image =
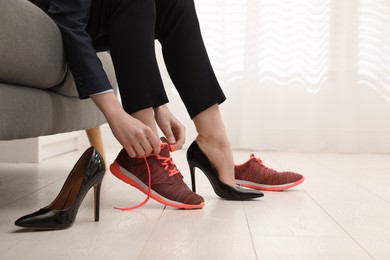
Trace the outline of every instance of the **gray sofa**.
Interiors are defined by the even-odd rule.
[[[40,9],[26,0],[0,0],[0,140],[22,139],[86,129],[93,129],[106,122],[104,117],[90,99],[79,100],[72,75],[66,65],[60,31],[52,20]],[[108,53],[100,53],[99,55],[112,85],[116,85],[112,63]]]

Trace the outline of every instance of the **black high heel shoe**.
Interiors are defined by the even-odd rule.
[[[28,215],[22,217],[16,220],[15,225],[22,227],[34,229],[63,229],[68,228],[74,223],[79,207],[90,188],[94,186],[95,221],[99,221],[100,191],[103,178],[105,171],[105,165],[101,156],[94,147],[90,147],[84,152],[75,165],[69,175],[56,199],[48,206]]]
[[[218,177],[217,171],[195,141],[190,145],[187,151],[187,159],[190,169],[192,186],[193,192],[196,192],[195,181],[195,167],[197,167],[203,171],[208,178],[216,194],[222,198],[232,200],[246,200],[261,197],[265,194],[259,191],[238,186],[232,186],[222,183]]]

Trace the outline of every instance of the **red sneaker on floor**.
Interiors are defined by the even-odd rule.
[[[278,172],[274,170],[269,168],[263,164],[260,158],[256,158],[254,154],[250,154],[250,159],[246,162],[240,165],[235,165],[235,175],[236,183],[246,187],[259,190],[270,191],[278,191],[288,189],[297,185],[304,181],[304,177],[300,174],[292,172]]]
[[[183,177],[176,167],[170,156],[168,144],[164,144],[159,155],[151,155],[145,158],[133,158],[129,157],[125,149],[122,149],[114,162],[110,167],[111,172],[117,177],[123,181],[133,186],[148,195],[149,195],[148,179],[148,166],[150,170],[151,183],[150,197],[161,203],[172,207],[188,209],[196,209],[204,207],[204,200],[202,197],[190,190],[183,180]]]

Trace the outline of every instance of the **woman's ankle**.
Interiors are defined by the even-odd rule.
[[[228,139],[223,137],[220,135],[206,136],[199,134],[198,135],[196,138],[196,142],[199,144],[201,144],[211,146],[219,149],[220,150],[230,151],[230,143]]]

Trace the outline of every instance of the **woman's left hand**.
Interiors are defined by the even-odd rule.
[[[160,129],[164,133],[165,137],[161,137],[161,141],[165,142],[169,144],[173,144],[176,150],[180,150],[185,142],[185,128],[183,124],[171,113],[166,103],[154,109],[155,115],[155,119]]]

